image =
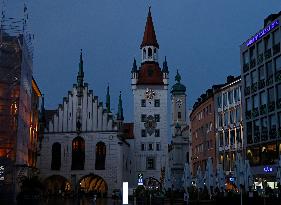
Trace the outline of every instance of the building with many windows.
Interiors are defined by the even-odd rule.
[[[234,172],[234,168],[236,156],[237,153],[243,153],[243,130],[242,117],[241,94],[241,79],[239,75],[239,77],[227,76],[227,82],[215,91],[215,120],[216,143],[217,157],[218,163],[223,164],[223,169],[227,176],[233,176]]]
[[[211,157],[213,164],[213,168],[215,171],[217,162],[216,151],[216,140],[215,125],[214,102],[214,91],[219,86],[213,86],[213,88],[208,90],[198,98],[197,102],[193,105],[193,109],[190,115],[190,123],[192,134],[191,132],[192,138],[192,154],[191,158],[192,170],[194,176],[198,167],[200,166],[201,170],[205,171],[208,157]]]
[[[281,94],[281,57],[280,48],[281,34],[280,29],[281,17],[281,13],[277,14],[273,14],[267,17],[264,21],[264,27],[253,36],[247,40],[240,46],[241,62],[242,96],[242,104],[244,108],[243,114],[244,134],[245,141],[247,145],[246,156],[250,161],[253,173],[256,177],[267,178],[268,182],[272,182],[277,170],[276,164],[281,150]],[[262,184],[260,179],[257,183]]]

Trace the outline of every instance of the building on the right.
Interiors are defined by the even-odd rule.
[[[255,186],[261,188],[265,185],[272,187],[276,187],[276,176],[278,156],[280,155],[281,147],[281,60],[280,46],[281,36],[280,28],[281,18],[281,11],[277,14],[272,14],[264,20],[264,27],[240,46],[241,71],[242,91],[243,120],[244,128],[244,138],[246,145],[246,150],[245,157],[249,159],[253,174],[255,177]]]

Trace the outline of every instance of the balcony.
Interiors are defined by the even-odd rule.
[[[258,108],[254,108],[252,111],[252,116],[255,117],[259,116],[259,109]]]
[[[252,93],[257,91],[258,87],[258,83],[256,82],[254,83],[253,83],[251,87],[251,91]]]
[[[268,104],[268,112],[271,112],[275,110],[275,102],[273,101],[269,103]]]
[[[273,55],[274,55],[280,52],[280,43],[276,44],[273,46]]]
[[[264,104],[260,106],[260,115],[266,114],[267,112],[267,106],[268,105]]]
[[[258,88],[261,89],[265,87],[265,79],[263,79],[259,81],[258,84]]]
[[[275,80],[276,82],[280,82],[281,80],[281,71],[280,70],[276,72],[275,75]]]
[[[249,71],[249,63],[247,63],[243,65],[243,71],[244,73],[248,71]]]
[[[250,120],[252,116],[251,113],[251,111],[246,111],[245,115],[246,113],[246,120]]]
[[[276,129],[272,128],[271,128],[269,132],[269,135],[270,139],[276,139],[277,135],[277,133]]]
[[[249,87],[246,87],[244,93],[246,94],[244,95],[249,95],[251,91],[251,86],[247,86]]]
[[[271,53],[271,49],[269,49],[265,51],[264,54],[265,59],[267,59],[271,57],[272,55]]]
[[[256,65],[256,60],[254,59],[253,58],[250,62],[250,67],[251,69],[255,67]]]
[[[261,64],[263,61],[263,54],[259,54],[261,55],[258,55],[257,60],[257,65]]]

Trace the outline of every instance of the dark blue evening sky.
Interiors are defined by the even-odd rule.
[[[132,120],[132,98],[130,73],[134,56],[140,65],[140,51],[139,47],[142,39],[148,10],[149,1],[139,0],[60,0],[56,1],[44,0],[27,0],[30,24],[35,35],[34,70],[34,76],[41,90],[45,94],[46,109],[54,109],[61,102],[63,97],[67,95],[67,91],[72,89],[72,84],[76,82],[80,49],[83,48],[85,79],[99,99],[104,101],[108,82],[110,86],[113,112],[116,112],[119,89],[123,94],[123,98],[125,117],[127,121]],[[170,86],[174,83],[176,68],[181,72],[183,82],[187,87],[189,108],[193,105],[196,99],[208,88],[214,84],[223,83],[227,75],[240,75],[240,59],[239,46],[262,27],[264,18],[270,14],[281,10],[280,1],[275,0],[159,0],[151,2],[153,20],[160,49],[159,54],[161,66],[166,54],[170,71]],[[7,16],[22,16],[23,10],[23,0],[9,0],[7,8]]]

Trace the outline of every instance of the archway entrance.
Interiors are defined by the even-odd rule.
[[[45,179],[44,183],[45,187],[45,190],[48,195],[55,195],[60,196],[58,195],[64,196],[62,195],[68,194],[70,193],[72,189],[72,185],[71,184],[65,177],[58,175],[53,175]]]
[[[81,178],[79,182],[79,190],[87,194],[95,194],[99,195],[106,196],[108,188],[106,181],[101,177],[97,175],[91,174],[89,175],[87,175]]]

